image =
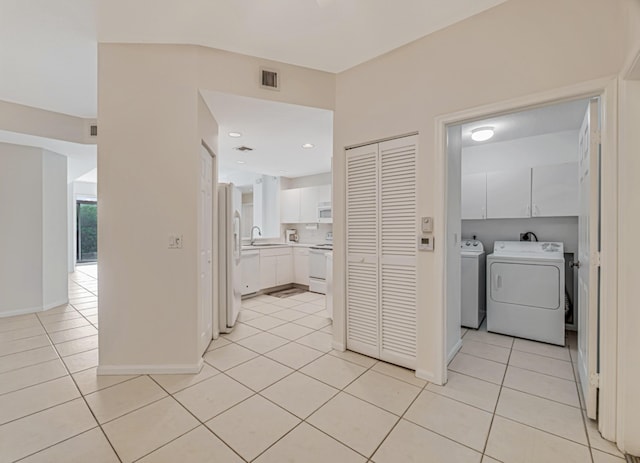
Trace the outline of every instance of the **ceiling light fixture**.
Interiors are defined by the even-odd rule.
[[[307,149],[315,148],[314,147],[315,145],[310,143],[306,143],[302,145],[302,148]]]
[[[488,140],[493,137],[494,133],[494,127],[479,127],[471,131],[471,136],[472,140],[477,141],[484,141]]]
[[[239,161],[238,159],[237,164],[244,164],[247,162],[240,160]]]
[[[228,135],[233,138],[238,138],[242,136],[242,134],[238,132],[229,132]]]

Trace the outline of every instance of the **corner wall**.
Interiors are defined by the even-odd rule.
[[[417,216],[434,216],[436,248],[434,253],[419,253],[418,278],[420,282],[418,298],[418,369],[422,377],[442,383],[444,371],[443,313],[444,293],[443,277],[444,247],[444,229],[445,213],[442,202],[446,189],[442,166],[436,164],[434,127],[437,116],[618,74],[624,58],[624,0],[542,0],[535,2],[524,0],[511,0],[494,8],[337,75],[334,145],[334,256],[345,256],[345,190],[344,147],[415,131],[419,132],[418,185],[419,202]],[[334,320],[344,318],[345,282],[345,259],[334,259]],[[338,344],[342,338],[342,324],[338,320],[334,341]]]

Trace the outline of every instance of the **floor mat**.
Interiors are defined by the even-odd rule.
[[[299,294],[301,294],[307,292],[305,289],[295,288],[288,288],[290,289],[281,290],[273,292],[267,294],[270,296],[281,298],[285,298]]]

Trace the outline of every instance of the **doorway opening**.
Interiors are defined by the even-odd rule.
[[[447,124],[446,265],[445,289],[446,331],[445,353],[448,369],[455,375],[470,375],[537,397],[542,394],[534,385],[546,380],[558,384],[559,389],[574,384],[572,397],[543,397],[584,409],[589,418],[597,417],[597,385],[599,345],[600,229],[600,144],[601,98],[595,95],[523,110],[500,111]]]
[[[79,264],[93,263],[97,262],[98,251],[97,246],[97,201],[87,200],[76,200],[76,207],[76,262]]]

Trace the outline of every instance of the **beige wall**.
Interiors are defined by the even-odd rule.
[[[637,334],[640,323],[640,314],[639,305],[640,295],[638,262],[640,262],[640,249],[636,244],[640,225],[640,220],[637,213],[640,209],[640,185],[637,180],[640,170],[640,134],[637,129],[640,125],[640,26],[640,0],[630,0],[627,16],[629,26],[626,63],[620,82],[619,171],[619,249],[625,250],[619,254],[618,285],[619,289],[618,350],[619,357],[618,378],[618,401],[617,440],[622,449],[633,455],[640,455],[640,422],[638,418],[640,411],[640,397],[638,386],[640,379],[640,364],[638,357],[640,350],[640,339]]]
[[[195,46],[159,45],[100,44],[98,65],[100,142],[98,156],[99,235],[100,335],[100,373],[182,371],[196,368],[200,359],[197,347],[197,208],[200,143],[204,138],[213,150],[217,151],[217,127],[214,107],[210,115],[198,93],[199,89],[231,92],[240,95],[332,109],[334,100],[335,75]],[[278,92],[258,88],[258,78],[261,65],[281,70],[282,89]],[[167,250],[169,233],[183,234],[184,248],[179,250]]]
[[[337,76],[334,145],[335,255],[344,256],[344,146],[415,131],[419,131],[419,216],[434,216],[436,231],[434,253],[420,253],[418,267],[420,286],[418,323],[418,370],[426,378],[441,379],[443,335],[443,298],[442,271],[435,262],[442,262],[444,213],[438,205],[445,192],[444,180],[435,166],[434,141],[435,118],[440,115],[553,89],[618,73],[624,58],[624,0],[544,0],[538,1],[512,0],[490,10],[342,73]],[[344,303],[344,260],[334,258],[335,302],[334,326],[340,329]],[[339,343],[343,338],[337,332],[334,339]]]

